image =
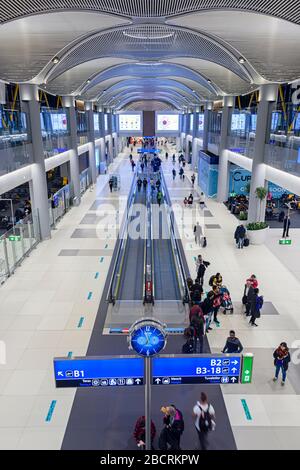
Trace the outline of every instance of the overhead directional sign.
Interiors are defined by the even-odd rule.
[[[108,387],[131,386],[139,386],[144,384],[144,366],[142,358],[127,356],[119,356],[115,357],[98,357],[66,358],[54,358],[54,367],[56,387]]]
[[[197,384],[201,383],[208,384],[237,384],[240,380],[242,361],[241,356],[223,355],[209,356],[204,355],[194,356],[196,355],[188,356],[164,356],[153,358],[153,379],[152,381],[153,385],[168,385],[191,384]]]

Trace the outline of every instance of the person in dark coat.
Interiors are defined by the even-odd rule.
[[[245,286],[243,299],[243,303],[245,306],[246,311],[245,309],[246,316],[250,316],[250,311],[252,302],[254,298],[255,294],[254,292],[255,290],[250,280],[247,280]]]
[[[234,237],[236,241],[237,247],[239,249],[243,249],[245,237],[246,235],[246,230],[244,226],[242,224],[237,227],[235,232]]]
[[[251,317],[249,323],[253,326],[258,326],[255,321],[258,318],[260,318],[260,309],[258,305],[259,293],[259,289],[255,288],[257,289],[254,289],[254,293],[252,299],[251,298],[250,311]]]
[[[140,416],[142,417],[139,417],[136,423],[134,431],[134,437],[136,441],[137,445],[140,449],[145,450],[146,435],[145,424],[145,416]],[[153,446],[153,442],[156,435],[156,430],[155,425],[151,419],[151,444],[152,450],[154,450]]]
[[[229,334],[231,335],[227,338],[227,339],[226,343],[222,351],[222,353],[232,354],[236,353],[240,353],[243,351],[243,347],[240,341],[235,335],[235,331],[233,330],[231,330]]]
[[[274,382],[278,380],[279,373],[281,370],[282,374],[282,380],[281,385],[284,386],[285,384],[287,372],[289,365],[289,363],[291,360],[289,349],[286,342],[282,342],[278,348],[273,352],[275,371],[275,376],[273,380]]]
[[[199,281],[200,285],[204,286],[203,285],[204,281],[204,277],[207,267],[211,264],[207,261],[203,260],[202,256],[200,255],[199,255],[196,262],[197,274],[197,278]]]

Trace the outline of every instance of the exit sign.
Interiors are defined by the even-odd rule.
[[[253,367],[253,354],[245,354],[244,356],[243,354],[243,359],[241,375],[241,383],[244,384],[251,383],[252,381]]]
[[[292,244],[292,240],[290,239],[280,239],[279,242],[280,245],[290,245]]]
[[[9,239],[9,241],[21,241],[21,236],[12,235],[8,237]]]

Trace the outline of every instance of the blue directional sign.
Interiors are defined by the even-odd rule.
[[[71,358],[54,358],[54,367],[56,387],[60,388],[65,387],[108,387],[131,386],[139,386],[144,384],[144,366],[142,358],[126,356],[122,357],[118,356],[113,358],[107,357],[93,357]]]
[[[242,361],[240,356],[223,355],[221,356],[209,356],[201,355],[197,356],[164,356],[153,358],[153,369],[152,373],[153,377],[152,381],[153,385],[168,385],[191,384],[197,384],[201,383],[208,384],[235,384],[239,383],[240,378]]]

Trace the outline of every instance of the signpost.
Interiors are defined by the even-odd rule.
[[[68,387],[105,387],[134,386],[142,386],[144,383],[144,368],[143,359],[130,356],[123,356],[109,357],[92,357],[70,358],[54,358],[54,367],[56,386],[57,388]]]
[[[176,385],[199,384],[235,384],[239,383],[240,379],[242,360],[241,356],[223,355],[197,355],[186,356],[171,355],[167,356],[157,357],[153,358],[153,385]]]

